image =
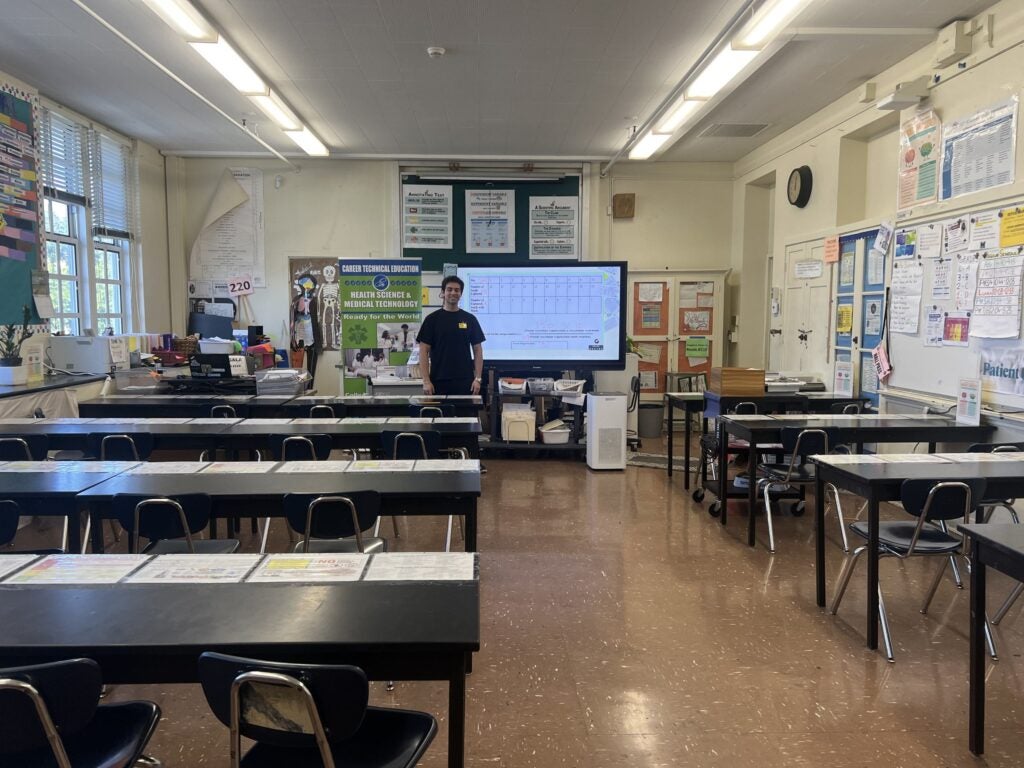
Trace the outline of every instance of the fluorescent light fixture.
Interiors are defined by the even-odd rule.
[[[656,132],[660,133],[671,134],[690,117],[697,112],[705,102],[702,100],[693,100],[685,99],[678,102],[669,113],[656,128]]]
[[[267,94],[268,88],[262,79],[244,60],[223,37],[219,37],[215,43],[197,42],[191,42],[190,45],[239,91],[245,94]]]
[[[143,0],[143,2],[167,24],[175,30],[188,41],[201,41],[212,42],[217,39],[218,34],[197,9],[187,0]]]
[[[302,129],[302,123],[273,90],[267,94],[250,96],[251,100],[282,129],[295,131]]]
[[[758,51],[750,50],[737,50],[727,45],[705,66],[697,77],[685,88],[685,95],[687,99],[710,99],[722,89],[748,65],[758,55]]]
[[[670,138],[670,134],[660,134],[650,131],[638,142],[632,147],[629,153],[629,158],[633,160],[644,160],[648,158],[656,151]]]
[[[283,132],[308,154],[312,156],[325,156],[329,155],[329,151],[323,143],[312,133],[308,127],[303,126],[301,130],[287,130]]]
[[[737,38],[737,45],[746,48],[761,48],[781,29],[795,17],[808,4],[809,0],[775,0],[764,5],[741,31]]]

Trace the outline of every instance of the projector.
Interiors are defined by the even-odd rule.
[[[929,95],[928,84],[929,80],[928,76],[923,76],[915,80],[899,83],[891,94],[883,97],[876,102],[876,108],[882,110],[900,110],[916,106]]]

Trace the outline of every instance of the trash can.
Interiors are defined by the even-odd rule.
[[[658,403],[640,403],[638,407],[638,437],[642,439],[645,438],[660,438],[662,434],[664,410],[662,404]]]

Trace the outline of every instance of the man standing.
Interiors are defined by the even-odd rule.
[[[422,374],[424,391],[426,395],[476,395],[480,393],[483,369],[483,354],[482,347],[485,337],[476,318],[472,314],[461,309],[459,304],[465,283],[457,276],[449,275],[443,279],[441,289],[443,300],[443,308],[428,315],[422,324],[417,337],[420,347],[420,366]]]

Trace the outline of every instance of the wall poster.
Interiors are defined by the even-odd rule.
[[[359,394],[367,392],[367,380],[374,377],[393,376],[407,378],[407,367],[421,320],[421,298],[422,292],[421,261],[417,259],[384,260],[380,259],[342,259],[337,262],[340,303],[342,362],[345,366],[343,394]]]
[[[322,351],[337,351],[341,346],[340,288],[338,278],[338,260],[329,258],[293,259],[289,262],[292,290],[289,316],[292,348],[296,348],[300,339],[305,347],[313,346],[314,335],[322,337]]]
[[[452,249],[452,185],[422,185],[406,184],[402,186],[403,248]]]
[[[466,253],[515,253],[515,190],[465,190],[465,201]]]

